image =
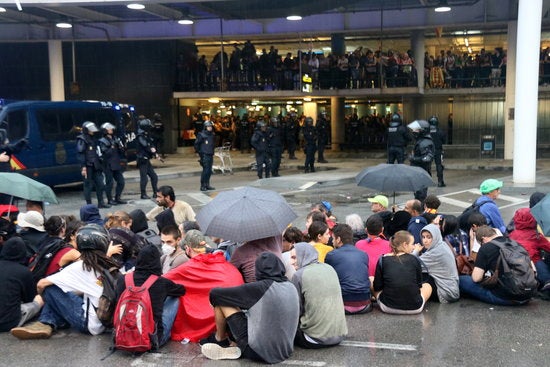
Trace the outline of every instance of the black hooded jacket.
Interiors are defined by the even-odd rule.
[[[134,282],[135,286],[141,286],[148,279],[150,275],[160,276],[149,289],[151,300],[153,315],[157,329],[157,337],[160,341],[164,333],[162,321],[163,306],[167,296],[179,297],[185,294],[185,289],[182,285],[176,284],[170,280],[162,277],[162,268],[160,260],[161,255],[158,249],[152,245],[148,245],[141,250],[137,258],[134,274]],[[119,282],[117,291],[121,294],[125,288],[125,284]]]
[[[8,331],[19,323],[21,316],[21,303],[31,302],[36,294],[36,284],[33,280],[32,274],[28,268],[23,264],[26,259],[26,247],[24,241],[18,237],[12,237],[1,246],[0,259],[0,300],[0,332]]]

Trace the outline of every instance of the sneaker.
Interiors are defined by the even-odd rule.
[[[213,360],[236,359],[240,358],[241,354],[241,350],[237,347],[228,347],[224,348],[217,344],[212,343],[208,343],[201,346],[201,352],[202,354],[209,359]]]
[[[550,281],[548,281],[541,287],[540,291],[543,292],[550,290]]]
[[[25,340],[30,339],[46,339],[51,337],[53,331],[51,326],[37,321],[21,327],[12,328],[10,332],[14,336],[19,339]]]
[[[230,342],[228,338],[218,341],[215,336],[215,332],[214,332],[207,337],[199,340],[199,344],[202,345],[210,343],[217,344],[222,347],[228,347],[230,346]]]

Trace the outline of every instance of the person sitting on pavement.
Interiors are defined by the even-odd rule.
[[[481,245],[475,261],[475,266],[471,275],[461,275],[459,279],[460,293],[490,304],[508,306],[515,306],[527,304],[530,299],[515,300],[510,298],[498,282],[495,287],[484,287],[484,280],[492,275],[496,269],[498,260],[500,256],[500,248],[496,245],[491,243],[491,241],[501,236],[497,233],[495,229],[487,225],[483,225],[475,229],[476,239]],[[503,274],[503,267],[501,263],[499,270],[499,274]]]
[[[44,203],[41,201],[26,200],[26,201],[25,205],[27,213],[29,211],[36,211],[44,215]]]
[[[406,231],[411,218],[411,214],[404,210],[399,210],[392,214],[392,219],[388,222],[387,227],[384,227],[384,233],[385,237],[389,239],[392,236],[399,231],[404,230]]]
[[[104,225],[104,221],[101,217],[100,213],[99,212],[99,208],[94,204],[86,204],[80,208],[80,220],[88,224],[97,224],[102,226]]]
[[[441,204],[441,202],[437,196],[433,194],[429,194],[426,198],[424,202],[424,211],[422,215],[425,217],[428,223],[432,223],[437,219],[435,218],[439,215],[438,210],[438,209]]]
[[[344,304],[346,314],[360,314],[370,312],[372,309],[370,288],[369,271],[368,266],[369,262],[368,255],[354,246],[353,241],[353,231],[347,224],[338,224],[334,227],[333,234],[335,249],[327,254],[325,259],[325,263],[332,266],[338,275],[342,293]]]
[[[547,195],[541,192],[535,192],[530,195],[529,202],[529,209],[533,208],[534,206],[546,196]],[[507,232],[510,233],[515,229],[514,219],[512,218],[508,224],[507,227]],[[541,233],[543,232],[539,230],[540,234]]]
[[[304,242],[304,236],[302,232],[299,228],[292,226],[287,227],[283,233],[282,240],[282,256],[281,258],[285,266],[285,275],[290,281],[296,271],[294,266],[291,263],[290,252],[296,243]]]
[[[381,218],[383,222],[383,226],[385,227],[391,219],[392,215],[391,211],[387,209],[389,204],[387,196],[382,195],[377,195],[372,198],[368,198],[368,200],[371,204],[371,210],[373,213]]]
[[[487,179],[481,183],[480,188],[481,196],[475,201],[475,205],[479,207],[479,212],[485,216],[487,220],[487,225],[497,229],[502,233],[506,233],[506,226],[503,220],[497,205],[496,205],[495,201],[500,194],[503,182],[495,179]]]
[[[459,228],[459,223],[458,218],[454,215],[446,215],[442,217],[440,224],[441,224],[441,230],[444,241],[452,246],[456,254],[461,254],[470,257],[470,251],[469,238],[468,234]]]
[[[170,338],[171,332],[179,307],[179,297],[186,295],[186,287],[162,276],[162,269],[160,259],[160,253],[154,245],[146,245],[140,252],[137,258],[135,269],[130,276],[133,276],[134,283],[136,287],[142,286],[152,274],[158,277],[148,290],[151,301],[151,307],[155,324],[156,335],[152,339],[152,350],[157,350],[168,342]],[[121,294],[126,289],[127,285],[123,282],[118,282],[117,287],[117,294]]]
[[[174,189],[170,186],[160,186],[156,195],[156,201],[158,206],[150,210],[146,215],[149,221],[156,221],[155,217],[166,209],[170,209],[174,215],[174,219],[177,225],[179,225],[185,221],[195,221],[195,212],[189,204],[180,200],[176,200]]]
[[[255,261],[256,281],[231,288],[214,288],[210,293],[210,302],[214,309],[216,325],[216,332],[208,338],[202,346],[201,353],[210,359],[236,359],[242,357],[261,362],[272,364],[279,363],[287,359],[293,353],[293,343],[298,326],[300,309],[298,293],[294,285],[290,283],[284,275],[284,266],[281,260],[274,254],[270,252],[262,252]],[[227,336],[228,332],[233,336],[237,346],[230,346]]]
[[[355,245],[357,248],[363,251],[368,255],[369,261],[369,277],[372,284],[374,278],[376,267],[379,257],[392,251],[391,250],[388,239],[387,241],[383,234],[383,229],[382,219],[378,216],[375,215],[368,218],[366,222],[366,230],[368,234],[368,238],[364,240],[358,241]]]
[[[6,332],[11,330],[12,328],[21,326],[33,318],[39,313],[43,303],[42,297],[36,294],[36,284],[33,279],[32,274],[26,265],[26,247],[24,241],[18,237],[13,237],[6,241],[0,248],[0,284],[3,284],[0,288],[0,332]]]
[[[324,263],[327,254],[335,249],[328,245],[331,236],[329,227],[325,222],[319,221],[315,221],[308,227],[308,234],[310,241],[310,245],[313,246],[318,253],[319,262]]]
[[[166,226],[161,230],[162,254],[161,259],[162,269],[162,273],[165,274],[169,271],[188,261],[189,259],[184,250],[178,245],[182,239],[180,230],[175,226]]]
[[[394,314],[416,314],[421,313],[432,292],[431,286],[422,280],[422,268],[421,261],[415,256],[411,254],[414,248],[414,238],[409,232],[401,230],[395,233],[390,240],[390,245],[392,252],[381,257],[377,263],[374,281],[373,285],[374,293],[381,311],[385,313]]]
[[[255,260],[262,252],[269,252],[273,253],[280,258],[282,257],[282,235],[244,242],[241,246],[236,248],[231,257],[230,261],[241,273],[246,284],[256,281]]]
[[[169,271],[164,277],[184,286],[187,291],[186,295],[180,297],[180,305],[172,331],[172,339],[178,341],[186,339],[192,342],[197,342],[201,339],[206,337],[215,331],[214,311],[209,302],[209,294],[211,289],[215,287],[234,287],[244,283],[241,273],[232,265],[226,261],[222,252],[211,253],[208,246],[209,238],[196,230],[190,230],[178,247],[183,248],[186,257],[190,260]]]
[[[132,220],[130,227],[131,231],[142,238],[144,238],[147,242],[152,244],[156,246],[161,250],[161,238],[153,229],[149,229],[147,220],[146,215],[144,211],[140,209],[135,209],[128,214]]]
[[[66,267],[61,271],[40,280],[37,285],[38,292],[42,294],[45,304],[37,322],[21,327],[11,329],[11,334],[20,339],[38,339],[49,338],[55,330],[68,326],[72,327],[83,333],[95,335],[103,333],[105,329],[95,311],[98,306],[99,298],[103,293],[102,273],[104,269],[109,269],[118,265],[105,255],[110,241],[109,235],[106,229],[96,224],[87,224],[77,232],[77,243],[81,256],[80,260],[73,263]]]
[[[155,219],[157,226],[158,232],[161,233],[163,228],[167,226],[172,226],[177,227],[178,225],[175,220],[173,211],[169,209],[165,209],[165,210],[161,212],[157,215],[156,214]]]
[[[17,217],[17,224],[20,228],[19,235],[25,243],[27,251],[27,260],[39,251],[40,244],[47,235],[44,226],[44,217],[41,213],[34,211],[30,211],[23,213],[19,213]]]
[[[422,242],[421,236],[420,232],[428,223],[425,217],[422,216],[422,205],[420,201],[416,199],[412,199],[407,201],[404,210],[408,212],[411,216],[407,229],[413,236],[415,240],[415,244],[421,244]]]
[[[439,227],[434,224],[429,224],[421,230],[422,242],[422,246],[416,245],[413,254],[418,256],[421,251],[425,250],[420,257],[421,260],[425,266],[428,275],[427,279],[432,289],[432,295],[431,299],[444,303],[449,303],[458,301],[460,297],[458,273],[455,258],[453,251],[443,240]]]
[[[348,332],[346,323],[344,307],[338,275],[331,266],[318,262],[317,252],[306,242],[295,243],[294,248],[290,251],[291,259],[296,271],[291,281],[296,287],[300,296],[300,321],[294,343],[302,348],[311,349],[317,349],[337,345],[344,339]]]
[[[112,256],[115,261],[122,267],[124,271],[128,271],[135,266],[137,257],[141,248],[146,245],[146,241],[142,240],[138,235],[131,231],[132,219],[129,214],[123,211],[117,211],[107,215],[105,227],[108,231],[112,241],[107,252],[108,256]]]
[[[358,214],[354,213],[346,216],[345,219],[345,223],[349,225],[352,229],[353,233],[353,242],[356,243],[361,240],[365,240],[368,236],[366,232],[364,223],[361,217]]]
[[[475,261],[479,250],[481,246],[477,239],[476,232],[477,228],[484,225],[487,225],[487,219],[482,213],[478,212],[473,212],[468,218],[469,233],[470,249],[470,258]],[[502,232],[498,229],[494,228],[497,235],[502,237]]]
[[[541,259],[541,249],[549,253],[550,253],[550,242],[541,234],[537,230],[537,222],[531,213],[530,208],[520,208],[515,213],[513,219],[515,228],[509,235],[509,237],[517,242],[521,245],[528,251],[529,255],[537,270],[536,275],[541,287],[541,292],[545,292],[550,291],[550,267],[545,261]]]

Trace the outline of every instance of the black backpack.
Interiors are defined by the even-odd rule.
[[[28,267],[32,273],[33,278],[36,283],[41,279],[45,277],[47,270],[53,259],[59,250],[66,247],[70,247],[70,245],[66,244],[61,238],[57,239],[57,238],[52,241],[43,245],[39,251],[30,259]]]
[[[120,294],[118,294],[117,290],[119,282],[124,282],[124,277],[116,266],[109,269],[104,269],[101,277],[103,285],[103,289],[102,294],[99,299],[98,306],[96,309],[96,313],[103,326],[109,328],[113,327],[113,319],[116,307]]]
[[[479,213],[480,211],[480,207],[489,202],[487,201],[486,201],[477,206],[475,201],[471,206],[470,206],[463,211],[461,215],[459,215],[457,219],[458,219],[459,228],[463,230],[464,232],[469,233],[470,226],[468,220],[469,222],[469,217],[474,213]]]
[[[494,239],[490,242],[500,248],[500,255],[497,261],[497,266],[496,271],[500,269],[499,265],[502,264],[502,273],[498,275],[498,282],[500,289],[508,295],[511,299],[518,300],[525,300],[531,298],[537,293],[538,283],[536,279],[535,273],[532,267],[530,257],[526,249],[514,240],[506,237],[499,237]]]

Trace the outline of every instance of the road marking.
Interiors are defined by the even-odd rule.
[[[417,350],[417,346],[413,345],[401,344],[383,343],[371,342],[349,341],[344,341],[339,345],[345,346],[365,348],[388,349],[396,350],[415,351]]]
[[[317,367],[321,367],[326,365],[326,362],[318,361],[311,361],[293,360],[286,360],[282,362],[281,363],[281,364],[290,365],[309,366]]]
[[[439,196],[440,201],[444,203],[459,207],[464,208],[470,207],[472,203],[467,202],[459,200],[454,199],[449,197]]]
[[[312,182],[307,182],[307,183],[299,187],[299,190],[305,190],[313,186],[318,183],[315,181],[310,181]]]
[[[202,204],[206,204],[210,202],[212,199],[211,197],[203,193],[194,193],[190,192],[192,193],[187,193],[187,197],[188,196],[194,199],[200,203]]]

